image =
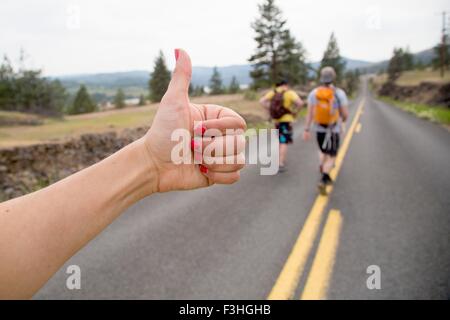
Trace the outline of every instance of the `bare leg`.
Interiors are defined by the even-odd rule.
[[[288,144],[280,144],[279,148],[280,162],[280,166],[285,166],[285,162],[287,154],[288,146]]]
[[[323,173],[329,174],[334,167],[335,163],[335,161],[336,157],[333,157],[328,155],[324,155],[324,161],[320,163],[322,163],[322,167]]]

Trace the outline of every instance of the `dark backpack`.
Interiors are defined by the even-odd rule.
[[[272,119],[279,119],[285,115],[291,113],[289,110],[284,107],[284,97],[285,91],[281,92],[274,91],[275,94],[271,100],[270,107],[270,115]]]

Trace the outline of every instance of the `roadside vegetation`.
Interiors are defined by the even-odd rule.
[[[423,104],[419,104],[401,101],[397,100],[387,97],[380,97],[380,101],[381,100],[391,105],[393,105],[403,110],[411,113],[415,115],[420,118],[432,121],[433,122],[444,125],[450,128],[450,109],[446,107],[438,106],[432,106]]]

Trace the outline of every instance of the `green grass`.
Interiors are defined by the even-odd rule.
[[[401,109],[416,115],[417,117],[429,120],[446,126],[450,125],[450,109],[445,107],[437,106],[433,106],[422,104],[413,103],[400,101],[385,97],[380,97],[380,101],[381,100],[387,103],[398,107]]]

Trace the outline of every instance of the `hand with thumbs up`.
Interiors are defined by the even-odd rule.
[[[103,160],[52,185],[30,194],[0,204],[0,250],[2,257],[0,268],[0,299],[30,299],[64,263],[134,203],[155,192],[165,192],[173,190],[186,190],[205,187],[215,184],[230,184],[237,181],[245,159],[242,153],[245,148],[244,130],[246,126],[245,122],[235,111],[216,105],[197,105],[189,102],[188,91],[192,70],[190,59],[186,52],[176,49],[177,64],[168,89],[162,100],[151,127],[146,135]],[[177,130],[184,130],[190,138],[195,132],[197,137],[192,140],[192,150],[188,147],[188,158],[198,161],[178,164],[171,160],[173,150],[177,142],[172,140],[172,133]],[[29,272],[30,268],[37,272]]]
[[[188,91],[192,73],[192,67],[189,55],[181,49],[175,49],[176,66],[169,87],[161,102],[151,127],[145,137],[145,144],[152,167],[157,173],[155,192],[165,192],[173,190],[186,190],[206,187],[215,184],[230,184],[239,180],[239,174],[245,163],[242,152],[245,148],[245,139],[243,135],[246,125],[244,119],[231,109],[215,105],[196,105],[189,101]],[[192,158],[202,161],[203,157],[207,157],[210,161],[198,165],[193,163],[181,164],[175,164],[171,158],[172,150],[176,144],[171,138],[172,133],[178,129],[184,129],[190,132],[192,137],[196,134],[200,135],[200,141],[196,138],[192,143]],[[203,151],[209,144],[215,144],[215,150],[225,150],[217,154],[204,155]],[[241,130],[239,134],[227,134],[226,130]],[[234,147],[228,148],[230,142]],[[209,132],[214,132],[213,138]]]

